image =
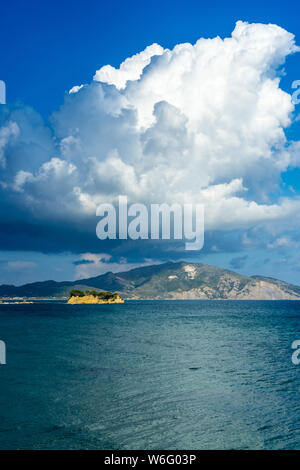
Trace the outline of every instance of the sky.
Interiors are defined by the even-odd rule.
[[[299,3],[295,1],[277,2],[216,2],[166,0],[59,2],[14,1],[1,5],[0,28],[0,79],[6,82],[7,104],[0,107],[0,283],[19,285],[45,279],[70,280],[172,260],[208,263],[249,275],[260,274],[300,284],[299,232],[300,224],[300,106],[291,95],[298,90],[291,85],[300,78]],[[99,240],[96,236],[96,207],[103,202],[114,202],[119,195],[127,195],[130,203],[202,203],[205,208],[205,242],[202,251],[186,251],[183,243],[177,241],[127,240]]]

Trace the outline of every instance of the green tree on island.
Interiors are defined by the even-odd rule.
[[[69,296],[71,297],[75,296],[73,297],[83,297],[85,295],[84,292],[78,289],[74,289],[70,291]]]
[[[89,295],[98,296],[99,292],[95,290],[86,290],[85,293],[85,295]]]
[[[103,300],[116,299],[118,295],[117,293],[112,293],[108,291],[107,292],[103,291],[89,290],[87,290],[84,292],[78,289],[74,289],[70,291],[69,296],[72,297],[80,297],[92,295],[92,296],[97,297]]]

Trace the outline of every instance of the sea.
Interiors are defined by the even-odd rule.
[[[0,365],[0,449],[143,449],[147,450],[196,449],[300,449],[300,366],[292,362],[292,343],[300,337],[300,301],[192,301],[128,301],[123,305],[69,305],[51,302],[36,304],[0,305],[0,339],[6,343],[6,365]]]

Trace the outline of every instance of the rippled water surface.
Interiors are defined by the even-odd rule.
[[[7,365],[0,365],[0,448],[45,449],[259,449],[300,449],[300,366],[293,365],[291,343],[300,337],[300,302],[158,301],[137,302],[120,305],[64,305],[60,304],[20,305],[0,305],[0,339],[5,341],[7,346]]]

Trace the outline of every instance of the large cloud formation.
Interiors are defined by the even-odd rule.
[[[84,227],[95,235],[95,212],[99,203],[115,200],[120,195],[127,195],[131,202],[205,203],[207,230],[243,230],[273,224],[282,229],[293,219],[292,230],[297,226],[300,201],[297,197],[271,198],[280,183],[281,174],[291,167],[300,165],[299,143],[287,141],[284,130],[292,124],[294,107],[291,96],[280,88],[281,68],[287,56],[299,50],[295,44],[293,35],[276,25],[250,24],[238,21],[230,38],[199,39],[195,44],[180,44],[169,50],[155,44],[123,62],[119,69],[106,65],[96,72],[92,83],[73,86],[60,109],[51,116],[51,126],[47,127],[35,111],[17,105],[3,107],[0,117],[0,149],[2,218],[5,222],[4,232],[10,232],[17,247],[16,227],[21,223],[27,236],[22,248],[29,247],[31,239],[50,237],[54,226],[61,227],[55,234],[63,250],[71,246],[69,235],[77,231],[84,241]],[[48,250],[54,249],[49,242]]]

